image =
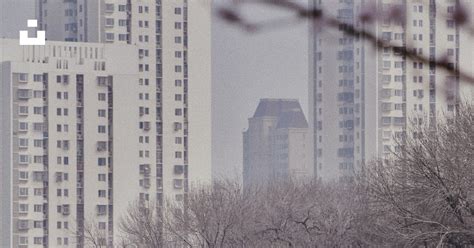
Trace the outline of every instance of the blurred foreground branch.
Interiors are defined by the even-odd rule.
[[[356,28],[354,25],[342,22],[336,18],[325,14],[323,9],[315,7],[309,7],[297,1],[291,0],[233,0],[230,4],[218,7],[217,10],[218,17],[230,24],[237,26],[248,32],[258,32],[293,24],[301,21],[308,20],[317,26],[334,30],[338,30],[347,35],[370,42],[376,49],[389,48],[394,48],[398,51],[397,55],[408,58],[410,60],[429,64],[444,70],[464,81],[474,84],[474,76],[466,71],[461,71],[458,67],[454,66],[449,62],[448,57],[444,55],[438,58],[433,59],[415,52],[412,48],[407,46],[403,47],[396,46],[368,31],[362,28]],[[269,7],[276,7],[295,14],[289,18],[259,22],[253,22],[245,18],[241,12],[241,8],[246,5],[261,5]],[[380,13],[373,9],[362,11],[358,18],[361,24],[368,25],[372,25],[382,18],[386,20],[398,22],[405,25],[406,19],[406,15],[402,9],[398,7],[392,7],[388,12]],[[472,30],[468,25],[469,16],[464,8],[458,3],[455,10],[450,18],[459,26],[467,29]]]

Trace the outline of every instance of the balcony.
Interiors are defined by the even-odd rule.
[[[19,231],[26,231],[30,229],[31,227],[31,222],[28,220],[20,220],[22,219],[18,220],[17,225]]]
[[[382,103],[382,106],[381,107],[383,112],[389,112],[393,110],[392,103]]]
[[[36,182],[47,182],[47,174],[44,172],[40,171],[37,171],[33,172],[33,180]]]
[[[27,83],[28,81],[28,74],[24,73],[18,73],[17,75],[18,81],[17,79],[18,83]]]
[[[18,89],[17,92],[17,96],[18,100],[30,100],[28,99],[32,98],[32,91],[28,89]]]

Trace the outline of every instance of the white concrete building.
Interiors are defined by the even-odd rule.
[[[261,99],[253,117],[249,118],[249,126],[247,130],[243,132],[243,179],[244,187],[257,184],[264,184],[272,181],[285,180],[302,180],[311,179],[313,174],[311,163],[310,150],[311,146],[310,139],[310,134],[305,116],[298,101],[291,99]]]
[[[41,0],[36,2],[40,30],[46,30],[46,47],[19,47],[16,41],[4,40],[0,46],[2,66],[2,142],[2,146],[1,195],[12,200],[2,202],[1,217],[2,223],[11,223],[1,229],[1,246],[26,247],[45,246],[55,247],[84,246],[84,240],[76,238],[75,231],[83,232],[85,225],[91,224],[107,233],[106,242],[111,245],[120,241],[119,220],[131,202],[137,200],[162,203],[164,199],[183,201],[190,185],[211,183],[211,82],[210,1],[169,1],[121,0],[87,1]],[[15,105],[22,105],[21,115]]]
[[[135,96],[141,101],[135,112],[141,117],[137,122],[138,136],[129,138],[139,147],[139,151],[135,156],[139,164],[149,165],[150,179],[142,178],[143,186],[140,191],[142,199],[156,199],[160,202],[166,197],[182,200],[189,185],[194,184],[210,183],[211,175],[211,1],[199,1],[177,0],[168,1],[156,0],[112,0],[96,1],[76,0],[72,1],[56,0],[38,1],[37,10],[40,26],[47,31],[47,39],[56,40],[127,44],[133,44],[139,47],[139,93]],[[139,124],[147,128],[138,128]],[[136,170],[141,170],[137,164]]]
[[[396,48],[375,47],[364,39],[345,35],[340,31],[321,30],[317,25],[311,26],[310,47],[309,116],[312,130],[314,165],[318,177],[327,180],[350,180],[355,170],[376,157],[388,156],[390,152],[398,149],[393,139],[405,134],[413,118],[416,118],[416,125],[435,123],[438,115],[444,112],[452,112],[459,100],[472,99],[472,91],[469,86],[444,70],[436,67],[431,63],[421,63],[399,55],[405,46],[418,54],[430,59],[446,58],[453,68],[462,68],[472,71],[472,45],[466,40],[470,34],[463,34],[462,28],[458,27],[452,18],[457,2],[450,0],[437,1],[421,0],[409,0],[405,1],[391,0],[370,1],[354,0],[333,1],[327,0],[314,0],[311,4],[324,10],[324,14],[374,34]],[[365,24],[360,21],[360,15],[377,11],[384,12],[375,23]],[[387,18],[394,8],[399,10],[402,16],[399,20]],[[470,3],[466,2],[463,6],[471,10]]]
[[[114,213],[134,195],[138,195],[139,189],[117,178],[127,178],[128,182],[138,181],[140,176],[133,166],[137,162],[134,157],[138,152],[138,147],[129,141],[131,136],[139,135],[136,128],[139,117],[133,114],[140,101],[133,95],[138,94],[140,87],[136,83],[138,76],[138,47],[131,45],[114,45],[86,43],[49,42],[44,46],[20,46],[17,40],[0,40],[1,89],[1,125],[0,174],[2,202],[0,206],[1,220],[1,247],[69,247],[79,245],[75,233],[81,230],[84,221],[94,223],[97,227],[110,233],[110,241],[113,233]]]

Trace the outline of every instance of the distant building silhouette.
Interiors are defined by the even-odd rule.
[[[244,186],[248,186],[254,184],[263,184],[273,180],[286,180],[290,179],[299,180],[306,178],[311,178],[313,174],[310,158],[310,135],[307,121],[298,101],[293,99],[261,99],[253,117],[249,118],[249,126],[247,130],[243,132],[243,178]]]

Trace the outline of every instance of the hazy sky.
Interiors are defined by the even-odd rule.
[[[213,148],[213,159],[214,175],[237,176],[241,177],[242,161],[242,132],[247,126],[247,120],[253,113],[260,98],[276,97],[281,98],[298,98],[307,114],[307,26],[303,24],[295,26],[253,34],[249,34],[228,25],[214,17],[213,26]],[[34,0],[0,0],[0,36],[18,38],[18,30],[26,28],[26,19],[34,17]],[[280,16],[284,14],[272,9],[252,7],[244,10],[245,14],[251,18],[264,19]]]
[[[35,0],[0,0],[0,37],[18,38],[18,33],[20,29],[27,29],[27,25],[26,20],[30,18],[32,20],[35,16]]]
[[[213,26],[213,137],[213,159],[214,175],[221,175],[230,176],[241,173],[242,165],[242,132],[247,126],[249,117],[253,114],[260,98],[298,98],[303,108],[307,114],[308,51],[307,34],[307,25],[303,24],[254,34],[248,34],[225,23],[214,17]],[[265,19],[280,16],[275,10],[267,8],[249,8],[244,10],[248,16]]]

